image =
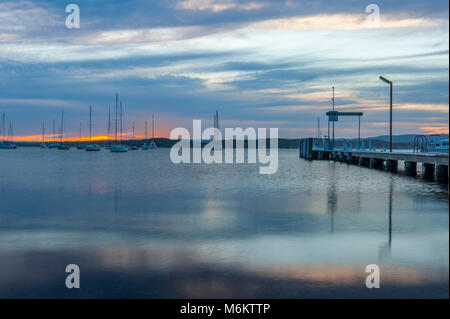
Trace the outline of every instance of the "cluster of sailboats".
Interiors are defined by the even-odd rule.
[[[119,107],[119,102],[118,95],[116,92],[115,99],[114,137],[114,142],[106,144],[105,148],[110,150],[112,152],[127,152],[130,150],[137,150],[140,148],[135,145],[128,145],[124,143],[123,134],[123,113],[122,100]],[[59,143],[53,140],[51,143],[47,144],[45,140],[45,128],[43,122],[42,131],[42,139],[41,148],[55,148],[61,150],[67,150],[71,147],[66,143],[64,143],[63,133],[64,123],[64,110],[61,113],[61,119],[59,135]],[[92,105],[89,106],[89,144],[78,144],[77,149],[93,152],[100,151],[102,147],[99,145],[94,143],[92,139]],[[152,115],[152,138],[149,144],[144,143],[141,148],[143,150],[156,149],[157,145],[154,139],[154,115]],[[109,109],[108,118],[108,140],[110,140],[111,132],[111,113]],[[145,121],[145,138],[147,141],[147,121]],[[55,121],[53,121],[53,136],[56,137],[55,125]],[[133,140],[135,139],[134,124],[133,120]],[[80,124],[80,141],[81,139],[81,122]]]
[[[16,144],[14,142],[13,123],[9,123],[8,127],[8,131],[6,131],[6,120],[5,113],[3,113],[2,116],[2,120],[0,124],[0,132],[1,136],[0,149],[13,149],[17,148]]]

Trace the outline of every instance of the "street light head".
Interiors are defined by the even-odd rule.
[[[392,81],[389,80],[382,76],[379,76],[379,79],[389,84],[392,84]]]

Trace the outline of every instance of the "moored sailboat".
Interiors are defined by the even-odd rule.
[[[156,142],[154,140],[154,116],[152,113],[152,140],[150,141],[149,148],[152,149],[156,149],[157,147]]]
[[[90,111],[89,128],[89,144],[85,146],[85,150],[88,151],[100,151],[100,146],[96,144],[92,144],[92,107],[90,104]]]
[[[119,123],[118,118],[118,95],[116,92],[115,111],[115,143],[110,147],[110,151],[113,152],[127,152],[128,148],[124,145],[119,143],[118,140],[118,127]],[[120,115],[120,135],[122,141],[122,104],[121,102]]]
[[[45,124],[43,120],[42,125],[42,141],[40,146],[42,149],[46,149],[47,147],[46,143],[45,142],[45,126],[44,126]]]
[[[66,144],[63,143],[63,139],[64,117],[64,111],[62,111],[61,116],[60,136],[60,143],[57,148],[59,149],[57,150],[69,150],[70,148],[70,146]]]

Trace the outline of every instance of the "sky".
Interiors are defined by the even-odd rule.
[[[180,126],[192,130],[192,119],[202,119],[204,128],[212,126],[214,113],[218,110],[221,127],[274,127],[279,129],[279,138],[294,138],[317,136],[318,118],[321,136],[328,134],[326,112],[331,108],[332,86],[335,86],[335,105],[337,111],[362,111],[361,133],[363,137],[389,134],[389,86],[378,79],[381,74],[394,82],[393,134],[449,133],[449,31],[448,2],[434,0],[388,1],[328,0],[286,0],[280,1],[202,0],[132,1],[98,0],[93,1],[0,1],[0,113],[5,113],[7,124],[13,123],[15,140],[40,140],[43,121],[47,137],[52,134],[54,119],[58,130],[61,111],[64,110],[64,133],[66,138],[78,138],[80,126],[84,137],[88,135],[89,105],[93,107],[93,136],[107,136],[108,108],[114,114],[115,92],[123,102],[125,138],[131,138],[134,120],[136,138],[143,137],[145,119],[151,135],[151,116],[155,114],[155,136],[168,137],[172,129]],[[336,124],[335,137],[353,138],[357,136],[357,118],[342,116]],[[70,3],[78,4],[80,11],[80,28],[67,28],[65,8]],[[379,26],[372,22],[373,13],[365,10],[371,2],[379,7]]]

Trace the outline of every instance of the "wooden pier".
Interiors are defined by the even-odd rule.
[[[398,162],[402,160],[405,164],[405,174],[411,176],[417,176],[417,163],[422,163],[424,177],[430,179],[435,179],[441,181],[448,181],[449,175],[449,153],[400,152],[379,151],[371,147],[367,151],[363,146],[363,149],[353,149],[352,144],[348,146],[344,144],[345,146],[339,149],[335,148],[331,150],[325,144],[325,147],[319,147],[314,144],[317,139],[312,138],[300,139],[299,148],[299,157],[310,160],[332,160],[360,166],[364,166],[369,168],[389,171],[394,172],[398,172]]]

